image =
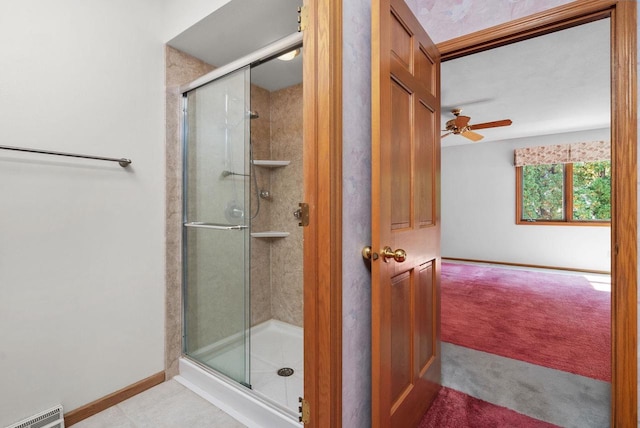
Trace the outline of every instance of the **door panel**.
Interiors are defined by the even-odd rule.
[[[372,426],[377,427],[416,427],[440,388],[440,298],[439,294],[440,268],[439,170],[440,166],[439,106],[439,53],[407,6],[400,0],[373,0],[372,7],[372,250],[375,254],[372,258]],[[385,247],[406,250],[406,259],[386,257],[382,254]]]
[[[391,158],[390,162],[392,190],[391,195],[391,203],[394,208],[392,212],[392,229],[399,229],[409,227],[411,219],[411,123],[412,95],[399,85],[393,81],[391,90],[392,116],[391,123],[392,135],[396,136],[397,149],[391,151]]]
[[[417,123],[428,124],[427,133],[423,127],[417,127],[416,132],[415,175],[417,220],[419,227],[423,227],[433,225],[435,216],[434,190],[436,168],[434,168],[435,146],[433,131],[428,131],[437,127],[436,115],[428,106],[419,101],[416,110],[416,119]]]
[[[409,334],[411,321],[411,314],[405,310],[410,305],[411,293],[411,279],[410,274],[406,272],[391,279],[391,327],[393,331],[403,332],[400,334],[393,335],[391,341],[391,346],[394,351],[391,357],[391,369],[392,373],[391,384],[391,391],[392,401],[395,402],[405,389],[411,385],[412,375],[411,352],[411,338]]]
[[[416,309],[416,329],[418,341],[417,352],[417,369],[422,377],[432,363],[435,356],[436,340],[436,324],[433,316],[435,312]],[[434,275],[433,262],[429,262],[420,266],[419,279],[416,291],[416,308],[432,308],[435,299],[434,292]]]
[[[402,64],[408,69],[410,69],[412,62],[412,42],[411,33],[399,19],[392,12],[391,17],[392,34],[391,35],[391,51]]]

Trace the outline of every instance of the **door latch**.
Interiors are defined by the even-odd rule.
[[[299,208],[295,211],[293,213],[294,217],[300,220],[299,225],[300,226],[305,227],[309,225],[309,205],[306,203],[299,203]]]

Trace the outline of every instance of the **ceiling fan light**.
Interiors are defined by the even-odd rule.
[[[300,49],[298,48],[277,57],[280,60],[285,61],[289,61],[293,59],[299,55],[300,53]]]

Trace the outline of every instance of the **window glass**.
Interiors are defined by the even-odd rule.
[[[611,161],[600,161],[598,162],[573,163],[573,220],[588,221],[611,220]]]
[[[546,164],[544,165],[527,165],[522,167],[522,220],[564,220],[564,169],[563,164]]]

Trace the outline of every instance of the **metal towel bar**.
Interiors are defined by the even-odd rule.
[[[0,146],[0,149],[4,150],[8,150],[24,152],[43,154],[62,156],[80,158],[88,159],[109,161],[116,162],[122,167],[126,167],[132,163],[131,159],[121,158],[116,158],[104,157],[85,155],[76,154],[61,152],[32,149],[8,146]]]
[[[189,222],[184,224],[184,226],[187,227],[206,228],[220,230],[239,230],[246,229],[249,227],[246,225],[233,225],[213,223],[199,222]]]

